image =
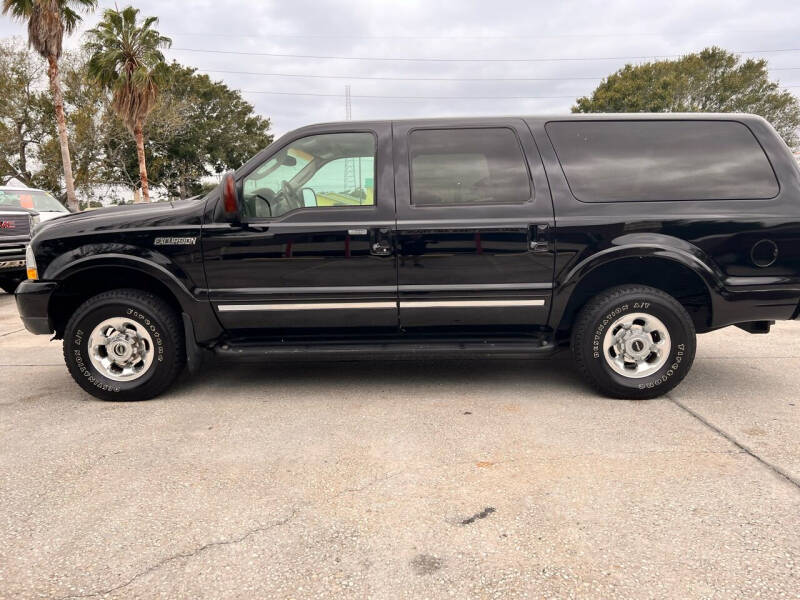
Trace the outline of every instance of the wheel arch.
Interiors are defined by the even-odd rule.
[[[560,339],[568,335],[578,311],[592,297],[605,289],[619,285],[630,284],[647,285],[663,291],[676,298],[687,310],[698,333],[709,331],[712,327],[715,300],[721,287],[720,278],[713,268],[698,255],[679,249],[657,245],[646,246],[617,246],[596,254],[572,268],[556,287],[551,318]]]
[[[198,304],[189,291],[178,278],[162,266],[136,256],[121,256],[105,255],[84,257],[72,262],[57,272],[48,274],[48,279],[55,279],[60,283],[49,301],[48,312],[57,337],[61,337],[68,319],[79,305],[89,298],[102,292],[120,288],[133,288],[150,292],[166,301],[176,312],[179,318],[181,313],[196,314]]]

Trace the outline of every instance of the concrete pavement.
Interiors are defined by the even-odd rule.
[[[597,396],[578,378],[567,355],[548,361],[395,362],[250,366],[214,365],[154,401],[126,404],[97,402],[69,379],[58,343],[22,331],[10,296],[0,298],[0,598],[544,598],[800,598],[800,323],[780,323],[769,336],[754,336],[733,328],[701,336],[696,364],[687,379],[666,398],[644,402],[611,401]]]

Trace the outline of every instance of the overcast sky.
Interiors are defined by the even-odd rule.
[[[275,135],[312,122],[342,120],[345,116],[344,85],[351,85],[353,119],[465,115],[567,113],[575,98],[590,92],[602,77],[630,62],[695,51],[712,44],[769,60],[772,77],[800,95],[800,1],[790,0],[780,2],[732,0],[674,0],[667,2],[608,0],[588,2],[513,0],[402,0],[284,0],[280,2],[269,0],[137,0],[135,7],[160,18],[160,31],[174,40],[167,57],[197,68],[241,91],[260,113],[271,119]],[[0,37],[25,35],[24,27],[0,17]],[[393,59],[462,59],[457,61],[366,60],[318,58],[326,56]],[[98,12],[85,18],[86,26],[94,26],[102,9],[114,3],[102,0]],[[66,43],[72,48],[81,42],[77,34]],[[457,79],[518,79],[510,81],[452,80]],[[311,55],[317,59],[266,55]],[[474,63],[463,59],[492,59]],[[316,77],[288,77],[287,73]],[[407,78],[398,80],[356,78]]]

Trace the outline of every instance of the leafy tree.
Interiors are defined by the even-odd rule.
[[[273,140],[268,133],[270,121],[254,113],[253,106],[242,98],[240,92],[229,89],[224,83],[212,81],[207,75],[197,74],[194,69],[172,63],[169,67],[168,88],[165,92],[164,107],[170,107],[178,115],[163,114],[162,127],[168,131],[180,123],[172,135],[164,136],[165,143],[161,144],[163,165],[162,178],[164,185],[173,193],[182,197],[199,193],[202,187],[200,183],[202,177],[221,173],[229,169],[236,168]]]
[[[43,72],[38,62],[29,50],[17,47],[12,43],[1,43],[0,48],[0,135],[0,182],[13,176],[30,186],[33,176],[29,162],[38,143],[40,143],[44,134],[41,116],[42,94],[38,84]]]
[[[171,41],[152,27],[158,23],[157,17],[147,17],[141,24],[137,23],[139,11],[131,6],[121,10],[107,9],[99,25],[87,33],[89,40],[85,46],[92,54],[88,64],[89,75],[112,93],[112,106],[135,138],[143,199],[149,203],[149,190],[144,147],[143,123],[155,106],[158,97],[161,66],[165,63],[160,48],[171,46]]]
[[[57,123],[67,197],[69,206],[77,208],[71,164],[61,86],[59,76],[58,61],[62,53],[62,45],[64,33],[71,34],[81,20],[79,12],[96,8],[97,0],[3,0],[3,14],[9,14],[14,18],[27,23],[29,45],[48,62],[48,73]]]
[[[203,179],[240,166],[249,158],[272,141],[269,120],[255,113],[252,105],[245,101],[239,92],[204,75],[197,74],[196,70],[173,62],[165,67],[160,99],[148,120],[146,131],[150,153],[149,174],[154,183],[165,187],[170,195],[183,198],[203,192]],[[129,179],[134,154],[131,145],[110,127],[107,131],[107,154],[116,158],[107,162],[106,178],[124,181]]]
[[[215,175],[240,166],[250,157],[272,141],[269,119],[258,115],[238,91],[178,63],[164,65],[159,98],[144,125],[149,183],[167,191],[173,197],[184,197],[207,192]],[[13,41],[0,45],[0,156],[0,183],[13,175],[28,184],[52,191],[58,197],[64,197],[64,181],[54,103],[47,89],[47,75],[36,54]],[[59,62],[66,122],[76,191],[84,193],[85,199],[107,194],[100,189],[139,188],[140,182],[136,141],[112,108],[113,94],[95,82],[88,74],[89,51],[65,52]]]
[[[587,97],[578,98],[571,111],[584,113],[601,112],[745,112],[761,115],[772,124],[790,146],[797,146],[800,123],[800,103],[796,97],[777,83],[770,81],[766,61],[762,59],[743,59],[719,47],[711,47],[675,60],[654,61],[638,65],[628,65],[609,76]]]
[[[93,185],[102,182],[100,175],[105,159],[103,142],[106,136],[105,120],[117,120],[110,112],[110,100],[107,93],[88,78],[86,54],[72,52],[65,54],[61,61],[61,72],[65,105],[68,109],[66,122],[70,140],[70,149],[76,190],[88,191]],[[58,147],[54,142],[55,130],[42,137],[35,153],[40,168],[34,176],[34,185],[58,193],[60,189],[57,165],[58,157]],[[52,115],[54,110],[52,104],[45,98],[38,109],[45,114],[44,123],[53,122]]]

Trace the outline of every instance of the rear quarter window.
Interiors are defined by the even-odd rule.
[[[752,132],[744,124],[734,121],[590,121],[550,122],[545,127],[560,161],[570,189],[577,199],[586,202],[664,201],[747,199],[767,199],[778,195],[779,186],[770,162]]]

